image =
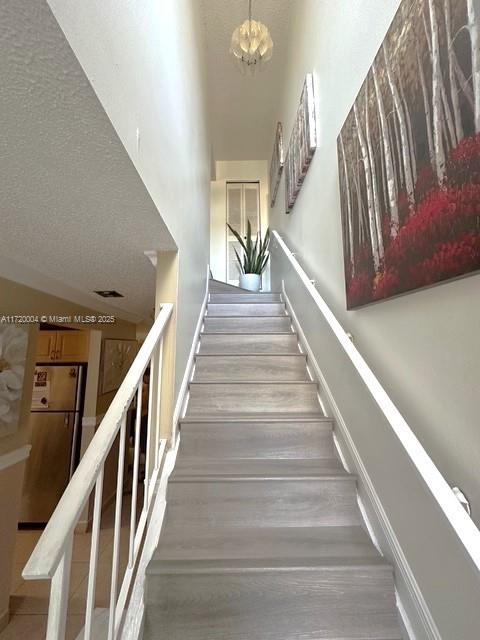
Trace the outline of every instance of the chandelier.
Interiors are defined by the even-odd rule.
[[[268,29],[263,23],[252,19],[252,0],[249,0],[249,17],[243,24],[236,28],[232,35],[230,52],[235,58],[238,66],[242,73],[248,72],[253,73],[267,61],[271,59],[273,51],[273,42]]]

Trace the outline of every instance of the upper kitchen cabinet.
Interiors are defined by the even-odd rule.
[[[88,362],[89,331],[64,330],[54,331],[39,331],[37,343],[36,361],[44,363],[49,362],[61,363],[72,362]]]
[[[56,339],[57,331],[44,331],[40,330],[37,335],[36,350],[36,362],[44,362],[53,360],[54,358],[56,346]]]

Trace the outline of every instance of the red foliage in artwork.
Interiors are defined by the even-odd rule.
[[[452,152],[447,163],[447,178],[444,186],[435,185],[432,179],[434,175],[430,168],[419,171],[415,192],[424,196],[411,211],[405,194],[399,194],[400,230],[392,235],[389,220],[382,218],[382,234],[385,244],[385,252],[379,275],[375,274],[371,266],[371,256],[363,246],[357,251],[354,264],[347,282],[347,297],[349,309],[372,301],[382,299],[480,269],[480,133],[461,142]]]
[[[348,286],[347,295],[349,303],[349,306],[354,307],[364,304],[371,299],[372,293],[372,280],[370,274],[363,272],[361,272],[352,278]]]
[[[480,183],[480,133],[476,135],[462,140],[456,148],[452,152],[447,167],[448,182],[453,185],[460,186],[469,183]]]

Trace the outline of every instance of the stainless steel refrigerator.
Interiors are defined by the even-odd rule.
[[[67,485],[79,461],[84,388],[85,384],[85,365],[57,365],[47,366],[37,365],[35,368],[31,412],[29,421],[32,448],[30,456],[27,462],[20,518],[21,523],[43,524],[48,521]]]

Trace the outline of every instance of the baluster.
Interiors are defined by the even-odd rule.
[[[112,568],[110,598],[110,606],[108,632],[108,640],[115,640],[116,635],[115,622],[117,590],[119,561],[121,526],[123,483],[125,451],[126,421],[126,414],[123,414],[120,432],[119,452],[115,510],[114,535],[112,561]]]
[[[156,430],[155,441],[155,469],[158,469],[160,464],[159,453],[160,434],[161,426],[161,406],[160,408],[161,398],[162,372],[163,350],[163,335],[158,346],[158,355],[156,367],[156,378],[155,401]]]
[[[102,466],[96,481],[95,488],[92,533],[88,580],[88,584],[86,604],[86,616],[85,621],[84,640],[91,640],[92,636],[93,618],[95,603],[96,580],[98,557],[102,508],[103,483],[104,477],[104,466]]]
[[[137,494],[138,488],[139,463],[140,453],[141,425],[142,403],[142,395],[143,383],[141,379],[137,391],[137,402],[134,441],[134,460],[131,511],[130,521],[129,558],[128,564],[129,568],[132,568],[134,563],[134,546],[136,527]]]
[[[65,635],[68,605],[71,563],[73,546],[73,531],[65,541],[64,553],[56,569],[51,582],[46,640],[65,640]]]
[[[150,467],[151,463],[151,446],[153,423],[155,416],[153,409],[153,385],[155,374],[155,361],[156,347],[154,348],[150,362],[150,381],[149,388],[148,411],[147,427],[146,450],[144,492],[145,490],[144,501],[144,509],[148,512],[149,504]]]

